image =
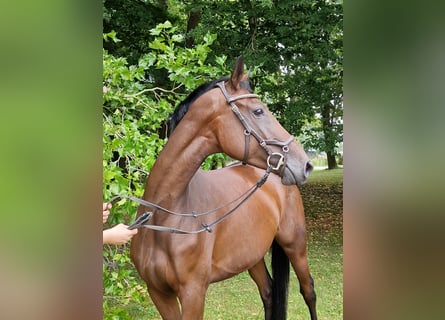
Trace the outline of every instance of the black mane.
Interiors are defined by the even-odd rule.
[[[221,81],[225,81],[229,80],[229,77],[223,77],[223,78],[202,84],[196,89],[184,100],[178,105],[174,112],[170,115],[169,120],[168,133],[168,137],[169,137],[192,105],[194,101],[202,95],[215,87],[217,83]],[[241,83],[242,87],[246,88],[249,92],[253,92],[248,83],[249,82],[242,81]]]
[[[223,81],[227,81],[228,79],[227,77],[223,77],[223,78],[202,84],[197,88],[184,100],[177,106],[174,112],[170,115],[169,120],[168,133],[168,137],[169,137],[182,119],[189,109],[195,100],[205,93],[214,88],[218,82]]]

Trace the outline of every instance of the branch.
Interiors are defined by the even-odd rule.
[[[158,87],[152,88],[148,88],[134,94],[129,95],[129,94],[124,95],[125,98],[135,97],[145,93],[147,92],[151,92],[160,91],[166,93],[176,93],[175,91],[180,88],[184,84],[179,84],[178,86],[173,88],[174,89],[168,90]]]

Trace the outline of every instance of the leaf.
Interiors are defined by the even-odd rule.
[[[223,55],[221,56],[216,56],[215,59],[216,63],[221,66],[223,66],[225,64],[227,57],[228,56]]]
[[[160,38],[157,38],[149,44],[149,47],[153,49],[157,49],[162,51],[166,51],[167,46],[161,41],[164,39]]]
[[[173,35],[172,37],[172,41],[175,42],[182,42],[184,38],[182,35],[178,34],[177,35]]]

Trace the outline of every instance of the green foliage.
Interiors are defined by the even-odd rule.
[[[205,170],[212,170],[221,168],[227,165],[229,160],[226,154],[221,153],[217,153],[206,158],[203,163],[202,162],[201,168]]]
[[[178,103],[185,98],[186,94],[204,82],[221,76],[228,73],[225,67],[225,56],[218,57],[219,64],[214,66],[206,63],[207,56],[210,51],[210,46],[217,37],[208,33],[203,42],[194,48],[182,48],[183,38],[168,20],[149,31],[156,37],[149,45],[152,50],[141,57],[137,65],[129,65],[125,58],[112,56],[104,50],[103,63],[104,99],[103,145],[104,173],[104,195],[107,199],[114,194],[130,192],[138,196],[142,195],[144,181],[156,158],[166,141],[165,136],[165,121]],[[156,87],[151,76],[155,72],[160,69],[165,70],[171,83],[171,89]]]
[[[125,246],[120,247],[112,246],[107,246],[103,253],[104,260],[103,271],[104,277],[103,284],[104,288],[103,301],[103,306],[105,315],[104,319],[114,319],[116,315],[120,315],[118,319],[122,319],[124,311],[123,307],[127,306],[130,302],[136,302],[140,303],[149,297],[144,286],[141,285],[132,269],[130,258],[126,253],[129,249]],[[110,305],[114,307],[111,312],[107,312]]]
[[[179,14],[169,10],[158,1],[122,0],[103,0],[103,32],[107,33],[115,31],[121,40],[120,43],[104,41],[103,46],[109,53],[115,56],[124,57],[132,64],[136,64],[141,56],[148,51],[148,43],[154,39],[150,34],[150,30],[160,23],[166,20],[175,21],[179,20]]]
[[[149,43],[150,51],[141,56],[137,65],[129,65],[126,58],[113,56],[104,49],[103,54],[103,191],[105,202],[117,194],[127,194],[139,197],[143,194],[145,181],[158,155],[165,143],[165,121],[178,103],[185,98],[186,94],[204,82],[227,74],[224,56],[218,57],[219,63],[212,65],[207,62],[207,56],[211,51],[210,46],[217,37],[209,33],[202,42],[194,48],[183,48],[183,36],[168,21],[149,31],[156,38]],[[135,269],[130,264],[127,246],[120,250],[107,245],[104,249],[104,313],[106,319],[129,319],[121,307],[128,305],[131,301],[142,299],[141,287]],[[121,222],[128,223],[134,221],[137,205],[122,199],[113,207],[109,220],[110,226]],[[170,81],[171,88],[157,87],[153,80],[153,74],[160,70],[165,71]],[[221,165],[225,158],[224,154],[215,155],[215,161],[207,160],[203,167],[210,168]],[[104,39],[118,41],[115,33],[104,34]],[[110,303],[113,297],[118,297],[120,303]]]
[[[230,1],[164,1],[104,0],[104,32],[117,31],[117,35],[124,37],[122,42],[105,42],[105,46],[118,56],[127,57],[131,63],[145,54],[149,48],[160,50],[166,49],[161,42],[152,41],[161,31],[149,31],[157,24],[167,19],[172,22],[169,27],[177,30],[175,38],[169,40],[183,44],[183,38],[192,39],[196,49],[215,65],[220,65],[218,56],[228,57],[227,61],[234,61],[241,53],[247,65],[255,68],[253,80],[257,86],[256,90],[288,131],[305,141],[304,147],[317,149],[331,155],[337,153],[337,148],[343,139],[343,100],[342,88],[343,78],[343,2],[334,0],[318,1],[303,0],[299,1],[288,0]],[[155,72],[152,79],[161,87],[171,87],[170,82],[176,79],[170,75],[168,79],[164,73]],[[208,41],[209,33],[218,35],[218,40]],[[193,27],[189,29],[191,13],[195,13]],[[209,43],[212,49],[200,47],[199,43]],[[316,134],[309,133],[307,128],[316,129]],[[312,126],[303,128],[309,122]],[[180,72],[188,72],[186,67]]]
[[[343,61],[343,14],[341,1],[264,1],[193,1],[195,7],[200,3],[202,15],[200,23],[191,33],[197,39],[201,39],[206,32],[218,32],[218,39],[212,46],[215,52],[226,54],[231,60],[242,53],[248,65],[256,66],[256,73],[260,80],[255,91],[263,93],[263,98],[285,128],[296,136],[304,137],[304,146],[329,153],[335,153],[338,145],[342,140],[343,94],[342,95]],[[315,129],[318,133],[312,134],[303,128],[308,122],[312,125],[306,128]]]

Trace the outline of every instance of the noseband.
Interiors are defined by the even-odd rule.
[[[229,96],[229,95],[225,88],[224,81],[220,81],[215,85],[219,87],[227,102],[230,105],[233,112],[238,118],[245,129],[244,131],[245,141],[245,148],[244,157],[242,163],[246,164],[248,159],[250,144],[250,136],[252,135],[258,142],[261,147],[265,150],[268,155],[267,161],[267,165],[273,170],[280,170],[281,167],[285,165],[287,154],[289,150],[289,144],[294,140],[294,136],[291,135],[286,141],[272,140],[268,140],[264,139],[252,128],[249,125],[243,116],[234,102],[238,100],[249,98],[258,98],[258,95],[254,94],[245,94],[233,97]],[[267,146],[272,145],[281,147],[283,153],[274,152]],[[271,160],[273,157],[277,157],[277,162],[275,166],[271,165]]]

